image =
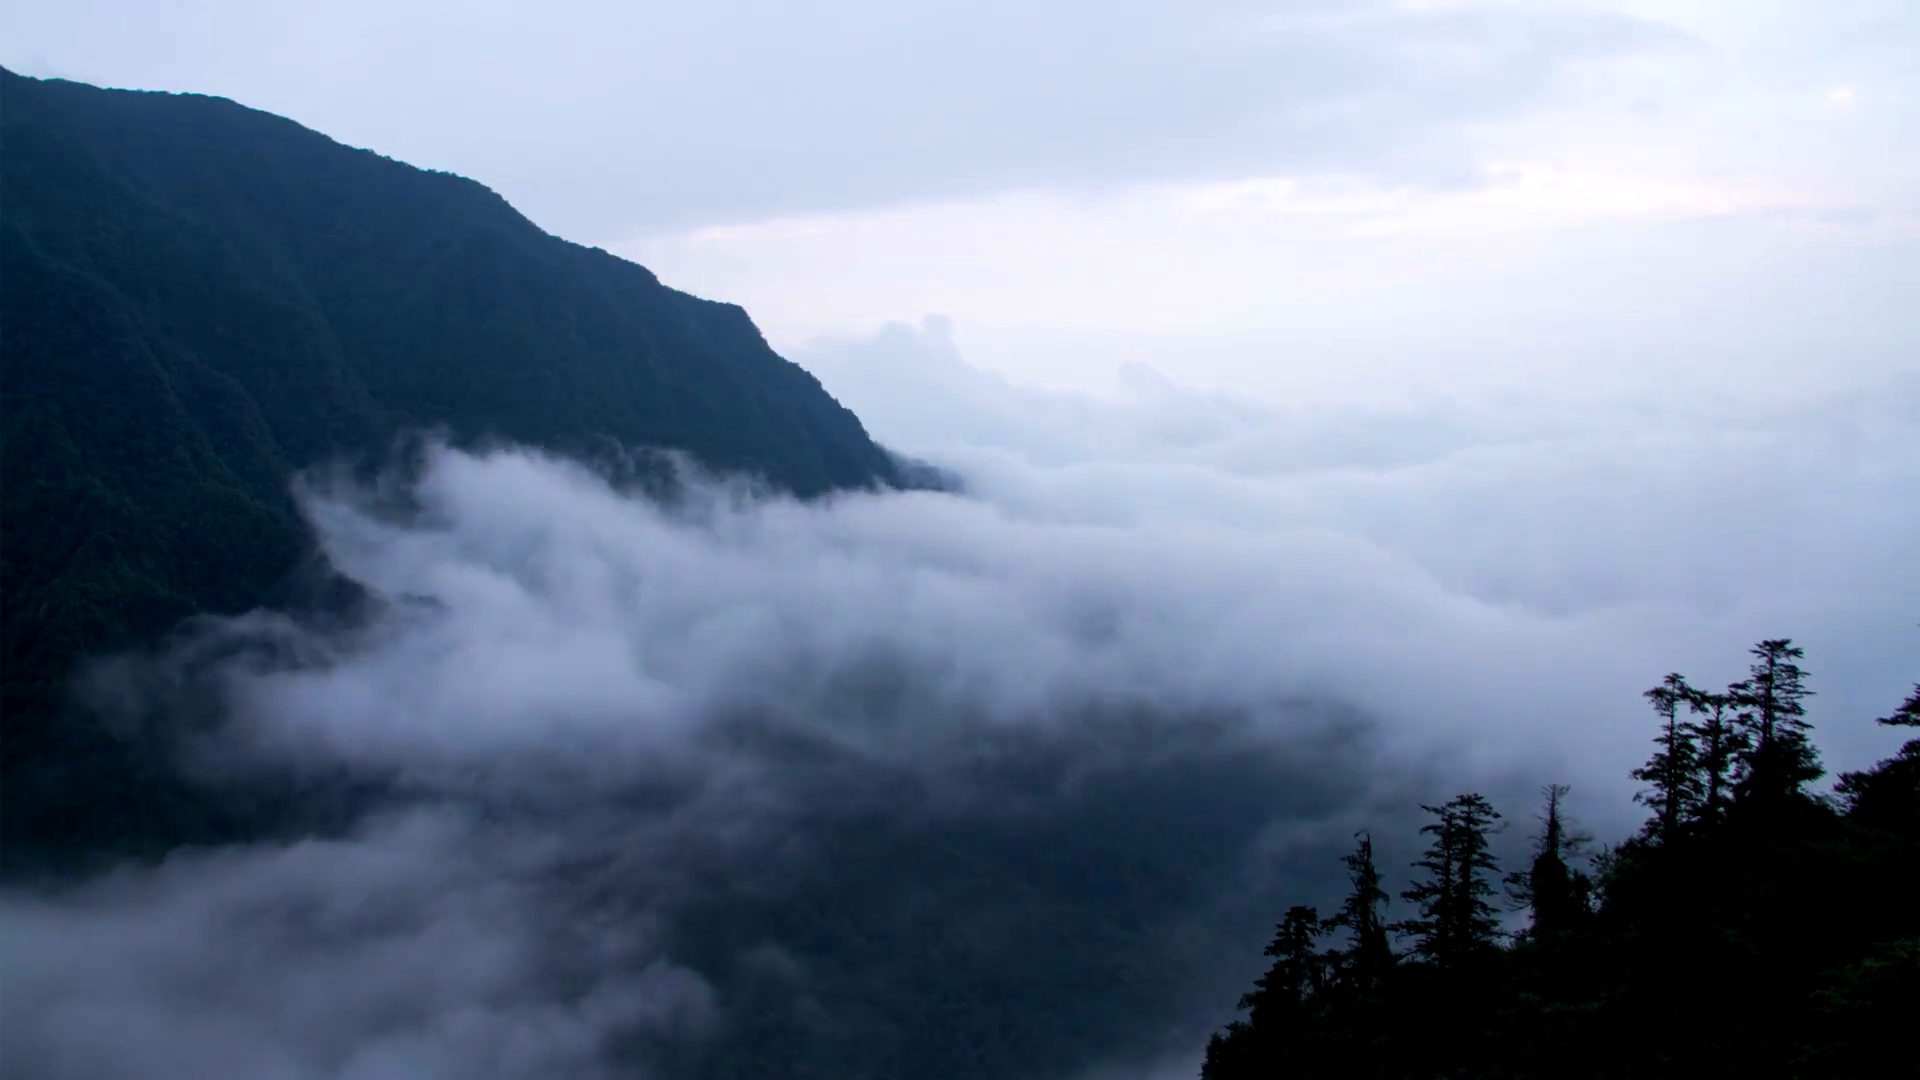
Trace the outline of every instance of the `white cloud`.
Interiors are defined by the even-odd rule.
[[[480,831],[444,815],[418,814],[380,823],[353,837],[180,855],[153,869],[130,868],[52,896],[0,896],[0,943],[8,959],[8,1004],[3,1022],[10,1075],[56,1078],[146,1077],[166,1080],[228,1074],[294,1080],[385,1080],[409,1077],[527,1078],[553,1075],[606,1076],[609,1039],[699,1038],[712,1026],[712,988],[662,955],[644,913],[601,927],[545,896],[553,853],[526,837]]]
[[[1187,381],[1269,399],[1388,403],[1523,395],[1570,400],[1741,392],[1794,396],[1820,385],[1859,385],[1910,365],[1920,332],[1895,297],[1920,285],[1910,238],[1839,203],[1736,181],[1706,183],[1521,165],[1490,186],[1440,194],[1280,179],[1194,187],[1140,189],[1095,200],[1032,195],[693,233],[625,249],[686,289],[744,300],[776,344],[803,351],[809,338],[864,336],[896,311],[940,311],[955,317],[971,354],[1022,381],[1092,390],[1118,363],[1151,363]]]
[[[1547,688],[1612,670],[1613,687],[1591,686],[1590,701],[1624,700],[1628,668],[1672,664],[1729,675],[1718,641],[1790,632],[1828,641],[1824,651],[1847,669],[1828,699],[1836,718],[1867,716],[1876,700],[1896,692],[1914,646],[1906,632],[1920,587],[1904,548],[1916,526],[1911,493],[1920,490],[1920,385],[1911,377],[1786,404],[1673,398],[1656,405],[1602,407],[1535,402],[1386,409],[1278,408],[1184,389],[1150,371],[1132,371],[1119,401],[1020,389],[964,363],[938,323],[921,334],[896,325],[874,340],[801,355],[881,436],[963,466],[979,491],[1013,513],[1152,529],[1174,522],[1269,540],[1313,529],[1384,561],[1366,574],[1381,595],[1428,596],[1426,603],[1384,614],[1366,588],[1329,605],[1365,627],[1461,624],[1434,634],[1437,646],[1518,658],[1513,672],[1480,677],[1479,686]],[[1846,722],[1828,736],[1840,759],[1858,762],[1880,750],[1871,730]],[[1550,742],[1577,730],[1604,741],[1621,730],[1604,704],[1589,721],[1551,729]],[[1247,603],[1289,610],[1284,576],[1251,588],[1277,590]],[[1401,682],[1384,670],[1352,671],[1345,689]],[[1510,707],[1478,700],[1459,712],[1510,715]],[[1258,637],[1269,642],[1313,637],[1274,626]],[[1574,757],[1628,752],[1622,744],[1593,744]],[[1344,642],[1348,661],[1369,650]],[[1465,654],[1442,666],[1473,667]],[[1275,565],[1300,562],[1273,551]]]
[[[1117,401],[1023,389],[966,364],[939,322],[806,358],[885,436],[963,472],[973,494],[854,495],[809,505],[701,486],[673,508],[626,497],[580,466],[524,452],[432,454],[403,515],[348,484],[311,486],[306,504],[329,559],[381,601],[350,631],[262,615],[199,627],[174,651],[101,669],[114,708],[190,707],[230,724],[189,759],[216,783],[354,780],[363,824],[291,844],[264,838],[63,889],[0,895],[0,930],[12,960],[6,1038],[48,1076],[195,1075],[216,1059],[283,1076],[697,1074],[707,1055],[778,1044],[786,1060],[892,1075],[904,1045],[923,1076],[1012,1046],[1051,1077],[1189,1059],[1243,987],[1279,904],[1326,899],[1350,832],[1370,825],[1400,867],[1415,805],[1437,792],[1480,786],[1511,811],[1544,780],[1571,780],[1588,825],[1613,836],[1635,824],[1626,772],[1649,751],[1639,691],[1676,667],[1708,686],[1740,675],[1749,641],[1789,633],[1807,646],[1829,766],[1856,767],[1891,748],[1871,723],[1911,680],[1919,581],[1907,548],[1920,526],[1920,395],[1911,381],[1788,408],[1277,410],[1132,369]],[[987,1038],[1026,1023],[1033,1041]]]
[[[1281,410],[1189,390],[1139,369],[1118,403],[1016,388],[965,363],[937,323],[921,334],[902,328],[812,364],[884,439],[960,471],[974,495],[849,496],[820,504],[715,496],[672,512],[626,497],[580,467],[525,454],[436,452],[416,488],[420,522],[389,521],[349,490],[314,489],[308,507],[331,562],[397,607],[357,637],[313,640],[292,626],[266,630],[321,664],[227,670],[228,688],[270,741],[387,765],[444,760],[462,766],[554,746],[590,746],[608,762],[682,748],[713,717],[772,711],[828,740],[885,735],[866,752],[922,754],[932,733],[879,726],[856,737],[830,701],[847,673],[877,664],[913,672],[917,696],[940,715],[1043,726],[1093,699],[1133,701],[1173,715],[1229,711],[1284,734],[1302,700],[1339,701],[1379,720],[1391,743],[1425,752],[1437,739],[1526,760],[1579,760],[1616,779],[1640,752],[1630,713],[1639,687],[1675,664],[1730,678],[1749,639],[1795,633],[1840,665],[1887,654],[1920,590],[1905,546],[1920,525],[1916,385],[1909,379],[1784,408],[1677,402],[1663,409],[1466,406],[1398,412]],[[1876,679],[1830,690],[1839,721],[1868,715],[1901,674],[1881,669]],[[1873,752],[1872,731],[1843,725],[1831,735],[1845,762]],[[1518,702],[1552,694],[1576,698],[1546,724]]]

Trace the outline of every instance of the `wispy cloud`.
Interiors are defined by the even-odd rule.
[[[1572,781],[1588,824],[1613,833],[1632,820],[1624,774],[1645,752],[1637,691],[1675,666],[1706,682],[1735,675],[1747,640],[1787,632],[1808,645],[1830,765],[1853,765],[1885,750],[1870,722],[1911,678],[1912,537],[1920,407],[1912,385],[1770,413],[1451,411],[1290,415],[1136,371],[1118,402],[1021,389],[965,364],[937,323],[807,359],[885,435],[964,473],[972,494],[857,495],[807,505],[703,484],[669,507],[632,498],[582,466],[530,453],[432,451],[411,483],[377,492],[316,475],[302,496],[329,561],[370,593],[368,618],[349,627],[264,613],[201,625],[168,649],[100,667],[92,691],[102,708],[197,717],[179,762],[211,785],[348,780],[345,822],[301,840],[263,838],[0,899],[10,979],[5,1042],[30,1076],[195,1076],[218,1062],[293,1077],[698,1075],[725,1062],[771,1076],[829,1064],[843,1075],[1078,1077],[1188,1066],[1249,975],[1279,896],[1324,898],[1352,830],[1371,825],[1395,865],[1419,800],[1477,786],[1514,810],[1543,779]]]

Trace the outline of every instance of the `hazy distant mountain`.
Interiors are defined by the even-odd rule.
[[[341,145],[285,119],[212,97],[109,90],[0,72],[0,200],[3,481],[0,593],[4,595],[7,837],[105,829],[97,810],[63,811],[72,783],[45,769],[51,762],[87,761],[90,736],[43,722],[76,656],[141,640],[194,612],[244,609],[278,593],[300,560],[304,536],[287,490],[294,471],[344,455],[383,455],[402,434],[432,428],[458,440],[499,439],[578,451],[660,446],[804,495],[898,481],[895,463],[808,373],[773,353],[742,309],[667,289],[645,268],[544,233],[483,185]]]

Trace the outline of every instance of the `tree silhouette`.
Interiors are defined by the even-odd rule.
[[[1908,698],[1889,716],[1878,718],[1875,723],[1888,726],[1899,726],[1920,727],[1920,684],[1916,684]]]
[[[1805,790],[1819,772],[1803,704],[1811,695],[1792,642],[1777,638],[1754,647],[1748,677],[1723,694],[1699,692],[1673,674],[1647,695],[1659,721],[1654,758],[1634,773],[1655,816],[1642,832],[1593,856],[1594,881],[1576,868],[1583,839],[1566,818],[1564,785],[1548,785],[1528,867],[1505,878],[1510,897],[1533,910],[1530,930],[1504,941],[1490,901],[1494,862],[1487,844],[1500,819],[1483,797],[1469,793],[1427,810],[1427,846],[1404,897],[1416,906],[1413,917],[1382,927],[1385,895],[1368,833],[1344,859],[1352,889],[1334,916],[1315,927],[1311,908],[1291,908],[1268,951],[1276,960],[1247,1002],[1257,1015],[1228,1025],[1210,1044],[1203,1075],[1211,1080],[1336,1077],[1686,1077],[1728,1075],[1765,1080],[1913,1076],[1910,1019],[1920,1008],[1920,906],[1912,902],[1912,869],[1920,863],[1920,737],[1870,769],[1841,776],[1834,801]],[[1879,725],[1920,728],[1920,685]],[[1388,930],[1407,935],[1412,962],[1396,962],[1384,938]],[[1338,951],[1315,952],[1316,930],[1347,932]]]
[[[1701,718],[1689,726],[1697,752],[1700,800],[1695,822],[1709,827],[1723,819],[1733,790],[1735,768],[1747,745],[1743,732],[1736,726],[1730,711],[1733,700],[1732,693],[1694,691],[1686,701],[1692,713]]]
[[[1655,737],[1656,753],[1641,767],[1631,772],[1632,777],[1649,785],[1634,798],[1655,812],[1647,827],[1649,837],[1664,843],[1678,837],[1685,822],[1694,816],[1702,800],[1700,758],[1691,727],[1678,719],[1680,705],[1689,702],[1695,692],[1680,674],[1672,673],[1658,686],[1643,692],[1662,722]]]
[[[1249,1014],[1244,1021],[1236,1021],[1210,1040],[1201,1076],[1211,1080],[1270,1075],[1275,1070],[1314,1072],[1324,1061],[1329,1026],[1323,1021],[1327,987],[1327,960],[1315,947],[1323,925],[1316,908],[1296,904],[1286,912],[1264,954],[1274,959],[1253,990],[1242,996],[1239,1006]]]
[[[1310,906],[1296,905],[1286,912],[1265,952],[1274,962],[1256,984],[1256,989],[1242,997],[1242,1007],[1249,1010],[1251,1022],[1259,1028],[1287,1022],[1303,1013],[1309,1001],[1324,985],[1324,962],[1314,947],[1321,931],[1321,921],[1316,909]]]
[[[1749,652],[1754,657],[1747,679],[1730,687],[1739,722],[1749,737],[1736,784],[1739,797],[1768,808],[1803,792],[1804,786],[1824,774],[1817,753],[1809,741],[1804,702],[1813,692],[1804,686],[1805,673],[1796,661],[1804,657],[1804,650],[1791,644],[1791,639],[1769,639],[1756,644]]]
[[[1375,862],[1371,835],[1361,831],[1355,849],[1343,859],[1348,871],[1351,889],[1338,912],[1327,920],[1327,929],[1344,929],[1349,937],[1347,948],[1331,954],[1345,989],[1364,994],[1374,990],[1395,962],[1382,912],[1389,899]]]
[[[1571,787],[1564,784],[1551,784],[1542,789],[1544,804],[1541,833],[1534,840],[1534,856],[1527,872],[1510,874],[1506,881],[1508,893],[1516,902],[1530,909],[1532,916],[1531,933],[1537,938],[1555,937],[1573,931],[1589,911],[1592,884],[1588,876],[1573,869],[1569,862],[1591,838],[1570,828],[1560,803]]]
[[[1489,850],[1489,838],[1501,816],[1477,793],[1461,794],[1443,806],[1422,806],[1435,820],[1420,830],[1433,838],[1427,852],[1413,865],[1428,875],[1401,894],[1418,908],[1419,916],[1395,924],[1394,929],[1411,937],[1413,954],[1442,969],[1464,968],[1496,946],[1500,935],[1498,913],[1488,898],[1495,894],[1491,880],[1498,868]]]
[[[1863,823],[1897,832],[1920,832],[1920,737],[1906,741],[1895,754],[1870,770],[1843,773],[1835,789],[1851,814]],[[1888,716],[1877,718],[1876,724],[1893,727],[1920,727],[1920,685],[1916,685],[1912,694]]]

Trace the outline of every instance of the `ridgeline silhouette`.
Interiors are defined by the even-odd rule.
[[[1346,860],[1354,888],[1333,918],[1299,905],[1286,912],[1266,953],[1276,960],[1208,1048],[1202,1079],[1707,1076],[1814,1078],[1920,1076],[1910,1029],[1920,1014],[1920,905],[1912,885],[1920,871],[1920,737],[1868,771],[1843,773],[1831,794],[1811,789],[1824,773],[1810,737],[1803,650],[1779,638],[1753,647],[1748,677],[1718,692],[1700,690],[1676,673],[1645,693],[1658,719],[1651,758],[1632,773],[1651,816],[1637,834],[1593,855],[1563,809],[1566,785],[1547,786],[1530,865],[1505,877],[1507,896],[1531,921],[1516,934],[1502,932],[1489,841],[1502,816],[1476,793],[1424,808],[1434,820],[1421,831],[1431,840],[1403,897],[1414,913],[1395,924],[1385,922],[1387,895],[1368,834]],[[1881,725],[1920,727],[1919,686]]]
[[[797,494],[929,482],[881,449],[811,375],[774,353],[742,309],[671,290],[640,265],[548,235],[481,184],[348,147],[286,119],[208,96],[112,90],[0,71],[0,318],[5,362],[0,371],[0,599],[4,599],[2,849],[9,867],[103,848],[159,851],[189,839],[216,839],[244,824],[166,774],[157,747],[133,745],[59,709],[77,658],[148,643],[192,614],[291,604],[318,590],[300,572],[310,543],[288,489],[295,471],[336,460],[381,461],[409,434],[433,430],[458,443],[499,440],[633,463],[632,451],[670,450]]]

